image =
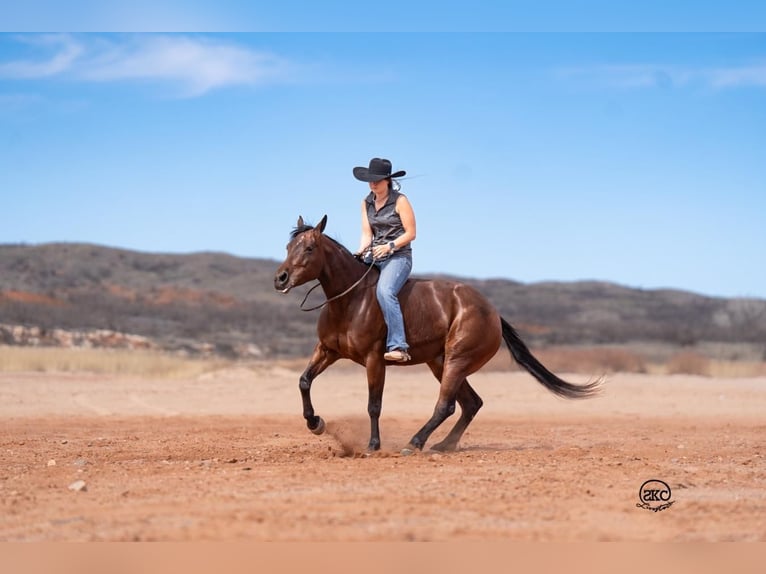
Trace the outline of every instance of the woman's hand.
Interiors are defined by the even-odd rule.
[[[373,253],[374,259],[378,260],[383,259],[390,255],[393,252],[387,244],[384,245],[378,245],[373,247]]]

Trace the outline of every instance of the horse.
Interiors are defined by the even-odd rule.
[[[446,437],[430,448],[437,451],[455,451],[463,434],[484,403],[466,378],[480,369],[495,355],[504,341],[513,359],[552,393],[567,399],[580,399],[595,396],[601,389],[602,377],[578,386],[563,380],[550,371],[534,356],[515,330],[480,292],[468,285],[457,281],[410,277],[398,295],[403,315],[411,360],[403,365],[426,364],[440,383],[438,398],[432,416],[412,438],[401,454],[421,451],[432,433],[456,410],[456,402],[461,406],[461,415]],[[327,221],[326,214],[316,226],[309,225],[300,217],[290,235],[286,257],[275,273],[274,288],[283,293],[317,278],[326,298],[317,321],[318,341],[299,381],[304,417],[309,430],[318,436],[325,431],[325,422],[314,410],[311,399],[311,386],[316,377],[342,357],[365,367],[368,386],[368,413],[370,420],[369,453],[381,448],[379,423],[387,364],[402,365],[384,360],[386,327],[375,293],[378,269],[358,259],[341,244],[324,233]]]

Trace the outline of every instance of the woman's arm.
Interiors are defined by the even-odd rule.
[[[360,246],[356,254],[362,254],[371,247],[373,235],[372,230],[367,217],[366,206],[366,201],[363,199],[361,206],[361,233]]]
[[[409,201],[406,196],[400,194],[396,204],[396,211],[399,215],[404,228],[404,234],[397,238],[394,242],[397,250],[407,245],[416,238],[416,221],[414,211]]]

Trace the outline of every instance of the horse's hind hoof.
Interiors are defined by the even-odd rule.
[[[412,449],[412,448],[406,447],[400,451],[401,456],[410,456],[414,454],[415,454],[415,450]]]
[[[313,434],[318,435],[322,435],[325,431],[326,427],[325,425],[325,421],[321,418],[323,417],[317,417],[318,421],[317,425],[313,428],[309,427],[309,429]]]

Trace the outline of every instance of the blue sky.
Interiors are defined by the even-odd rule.
[[[78,241],[156,252],[221,251],[243,256],[281,259],[290,229],[300,214],[313,223],[328,214],[328,233],[354,250],[359,242],[359,205],[367,187],[352,177],[351,169],[381,155],[409,173],[401,185],[415,208],[418,224],[414,272],[536,281],[604,280],[641,288],[673,287],[711,295],[766,297],[766,33],[449,33],[427,32],[397,33],[10,33],[0,35],[0,243]]]

